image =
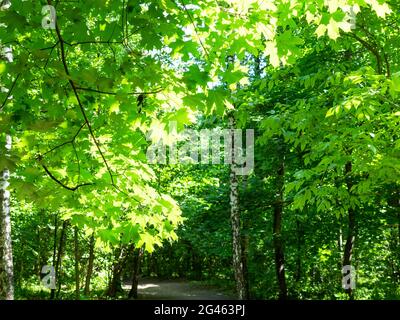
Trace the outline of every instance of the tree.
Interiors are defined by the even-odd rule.
[[[7,164],[0,165],[0,299],[14,300],[14,277],[13,262],[12,239],[11,227],[10,206],[10,191],[8,190],[10,174]],[[6,163],[9,159],[9,154],[12,144],[12,139],[10,134],[5,134],[5,145],[2,152],[6,158]],[[13,58],[11,48],[7,47],[1,48],[0,57],[4,57],[7,62],[12,62]],[[10,1],[2,1],[0,4],[0,10],[2,11],[8,9],[10,5]],[[12,89],[9,89],[6,97],[0,108],[0,113],[10,97],[11,98]],[[5,64],[1,61],[4,59],[0,59],[0,69],[0,74],[4,72]]]
[[[14,292],[13,259],[11,232],[10,201],[10,193],[7,189],[9,185],[9,178],[10,174],[9,170],[5,168],[1,173],[0,183],[0,299],[14,300]],[[11,148],[11,136],[6,134],[6,142],[5,149],[7,153]]]
[[[248,299],[248,288],[246,275],[243,254],[241,230],[241,218],[239,202],[239,192],[237,171],[238,171],[237,157],[240,150],[236,149],[235,136],[235,124],[234,115],[231,115],[229,119],[231,153],[231,160],[232,162],[230,170],[230,196],[231,216],[233,259],[233,267],[236,283],[236,289],[239,300]]]

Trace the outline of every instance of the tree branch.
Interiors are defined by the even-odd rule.
[[[86,186],[90,186],[95,184],[93,183],[88,183],[80,184],[74,187],[70,187],[64,184],[53,175],[44,164],[41,163],[41,164],[45,171],[51,179],[64,188],[71,191],[75,191],[80,188]]]
[[[64,42],[66,44],[70,46],[74,46],[88,44],[94,44],[98,45],[103,44],[119,44],[123,45],[123,41],[93,41],[87,40],[89,41],[83,41],[70,43]]]
[[[377,70],[378,74],[382,74],[383,73],[382,66],[382,59],[379,52],[377,48],[372,45],[365,40],[358,36],[354,33],[345,33],[346,35],[351,37],[355,39],[359,42],[375,56],[377,63]]]
[[[113,175],[112,171],[106,159],[102,150],[101,149],[98,141],[94,134],[93,130],[82,103],[75,84],[71,77],[66,59],[65,46],[64,47],[65,42],[61,34],[59,26],[56,20],[55,26],[56,32],[59,42],[61,54],[61,58],[63,66],[67,76],[69,77],[68,81],[73,91],[86,124],[88,128],[90,134],[101,157],[103,162],[105,165],[111,179],[111,183],[117,190],[121,192],[121,190],[116,186]],[[52,5],[52,0],[47,0],[48,5]]]
[[[40,49],[42,51],[49,50],[53,50],[59,43],[59,41],[58,41],[52,46]]]
[[[4,101],[0,107],[0,112],[1,112],[7,103],[9,98],[10,97],[15,86],[21,74],[18,74],[14,81],[13,82],[13,83],[7,94],[7,95]]]
[[[78,130],[77,132],[72,139],[54,147],[43,154],[43,156],[44,156],[56,150],[57,149],[62,147],[68,144],[73,144],[76,138],[79,134],[82,129],[86,126],[86,122],[84,122]]]
[[[102,94],[109,95],[117,95],[117,93],[115,92],[104,91],[90,88],[76,87],[77,90],[86,91]],[[155,94],[160,92],[164,89],[162,88],[160,88],[160,89],[152,91],[145,92],[129,92],[126,94],[131,95],[146,95]]]
[[[205,47],[201,38],[199,34],[198,29],[193,18],[183,1],[182,2],[183,9],[187,15],[191,23],[192,24],[198,39],[201,46],[207,58],[209,58],[209,54],[207,49]],[[173,0],[173,3],[180,9],[181,9],[177,3]]]
[[[389,79],[391,76],[391,67],[389,61],[388,56],[385,50],[376,38],[374,34],[369,31],[367,27],[363,24],[361,24],[360,28],[374,44],[382,53],[383,59],[385,63],[386,69],[386,74]]]

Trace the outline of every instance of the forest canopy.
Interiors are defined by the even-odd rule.
[[[400,299],[400,60],[400,5],[398,1],[368,0],[201,0],[116,1],[104,0],[0,0],[0,299],[67,299],[140,298],[138,283],[143,279],[182,279],[211,284],[240,299]]]

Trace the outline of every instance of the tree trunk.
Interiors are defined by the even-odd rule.
[[[9,182],[9,178],[10,174],[8,169],[4,169],[0,175],[0,299],[12,300],[14,299],[13,268],[13,255],[12,248],[11,229],[10,206],[10,193],[7,189]],[[6,138],[6,158],[8,153],[11,148],[11,136],[7,135]]]
[[[126,248],[122,247],[119,250],[119,254],[117,250],[116,255],[116,260],[113,265],[112,275],[107,292],[108,297],[116,297],[118,293],[122,291],[121,276],[123,269],[124,264],[127,256],[125,253],[125,249]]]
[[[284,159],[283,150],[279,150],[279,161],[276,179],[276,198],[274,203],[273,218],[273,241],[275,256],[275,265],[278,284],[279,290],[279,299],[283,300],[287,298],[287,290],[285,274],[285,268],[284,264],[285,262],[283,245],[282,236],[282,226],[283,204],[284,177],[285,173],[285,164]],[[279,149],[283,148],[281,142],[278,147]]]
[[[138,297],[138,281],[140,269],[141,262],[144,251],[142,247],[137,250],[135,250],[133,258],[132,282],[132,284],[131,289],[129,293],[128,298],[133,299],[137,299]]]
[[[396,272],[396,283],[399,282],[400,282],[400,211],[398,211],[398,238],[397,247],[397,251],[395,255],[395,258],[397,258],[397,263],[398,261]],[[400,197],[398,202],[399,206],[400,208]]]
[[[94,252],[95,240],[94,234],[92,234],[90,239],[89,250],[89,255],[87,271],[85,282],[85,287],[84,292],[85,296],[88,296],[90,293],[90,284],[93,271],[94,256]]]
[[[57,258],[56,262],[55,271],[56,282],[58,283],[58,287],[56,295],[55,293],[55,289],[51,289],[51,299],[54,299],[54,297],[58,298],[61,290],[61,283],[60,278],[61,268],[62,258],[64,250],[66,238],[66,230],[68,226],[68,222],[69,221],[65,220],[62,225],[61,233],[59,242],[59,246],[57,254]]]
[[[400,190],[398,187],[395,191],[394,195],[395,199],[394,204],[394,210],[397,211],[397,230],[398,234],[397,245],[397,249],[394,255],[394,257],[397,261],[396,278],[396,282],[400,282]]]
[[[343,223],[341,215],[338,220],[338,226],[339,232],[337,241],[338,251],[338,258],[337,265],[338,263],[338,268],[341,269],[343,265],[343,251],[344,253],[343,246]]]
[[[242,235],[242,255],[243,271],[244,273],[246,296],[248,300],[250,297],[250,288],[248,270],[249,246],[250,248],[250,220],[248,216],[244,215],[242,218],[243,222]],[[247,190],[248,184],[247,176],[243,176],[242,179],[243,190]]]
[[[75,296],[76,300],[79,300],[80,298],[80,279],[79,260],[79,248],[78,229],[75,225],[74,230],[74,248],[75,268]]]
[[[5,167],[4,170],[0,169],[0,300],[14,300],[14,276],[13,261],[12,242],[11,227],[10,204],[10,193],[7,189],[9,182],[10,171]],[[4,54],[6,62],[13,62],[12,48],[6,46],[1,53]],[[11,136],[7,133],[4,154],[7,158],[11,149],[12,141]],[[12,3],[8,0],[0,2],[0,10],[8,10]]]
[[[38,251],[38,255],[37,268],[36,266],[38,276],[40,277],[41,275],[41,271],[43,266],[47,264],[48,257],[46,233],[45,231],[45,241],[43,241],[43,233],[42,230],[46,230],[46,224],[47,224],[44,219],[46,211],[43,209],[39,211],[39,219],[37,229],[37,235]],[[22,265],[21,267],[21,275],[22,273]],[[45,246],[41,243],[44,242]]]
[[[236,165],[235,160],[235,144],[234,137],[235,121],[232,115],[229,119],[229,124],[231,131],[231,161],[232,161],[230,173],[230,195],[231,217],[232,236],[233,258],[233,266],[236,285],[236,289],[239,300],[248,299],[246,280],[243,262],[243,252],[241,234],[241,224],[239,204],[239,200],[238,179],[235,168]]]
[[[392,240],[390,246],[392,261],[392,266],[393,280],[395,287],[399,281],[400,283],[400,190],[395,187],[395,188],[388,198],[388,203],[391,207],[392,213],[395,218],[396,218],[397,222],[397,229],[395,224],[391,232],[392,236]]]
[[[56,213],[54,219],[54,227],[53,246],[53,260],[52,258],[53,267],[56,268],[57,262],[56,257],[57,259],[57,242],[58,224],[58,213]],[[50,299],[54,299],[55,293],[55,289],[51,289],[50,298]],[[57,278],[56,279],[57,281]]]
[[[343,261],[343,266],[351,266],[354,246],[355,237],[356,237],[355,213],[354,209],[350,207],[348,210],[348,228],[346,241],[344,250]],[[352,164],[350,161],[345,164],[345,173],[347,188],[350,195],[351,189],[353,185],[351,180]],[[353,291],[351,287],[344,289],[348,295],[350,299],[353,299]]]
[[[399,263],[400,265],[400,211],[397,215],[398,219],[397,220],[397,224],[398,222],[397,228],[399,240],[397,244],[397,260]],[[400,282],[400,267],[399,265],[398,275],[397,273],[398,279]],[[400,200],[399,203],[400,205]]]
[[[242,260],[243,270],[245,289],[245,295],[246,299],[249,299],[250,295],[249,285],[248,268],[248,262],[249,242],[249,236],[247,235],[243,235],[242,238]]]
[[[297,246],[296,265],[296,269],[294,278],[295,278],[296,283],[299,283],[301,279],[302,273],[302,262],[301,264],[302,256],[302,248],[304,236],[304,232],[303,225],[299,220],[300,219],[296,219],[297,239]]]
[[[202,267],[202,263],[201,259],[194,249],[192,252],[191,259],[192,264],[191,262],[192,267],[191,269],[193,273],[194,279],[199,281],[202,280],[203,271]]]

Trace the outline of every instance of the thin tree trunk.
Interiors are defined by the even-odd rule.
[[[12,247],[11,228],[10,205],[10,193],[7,189],[9,182],[9,178],[10,174],[8,169],[4,169],[0,175],[0,299],[13,300],[14,298],[14,286],[13,282],[14,278],[13,269],[13,256]],[[7,135],[6,138],[6,158],[11,148],[11,136]]]
[[[133,258],[132,282],[132,284],[131,289],[129,293],[128,298],[132,299],[137,299],[138,297],[138,281],[141,263],[142,257],[144,252],[143,248],[139,248],[138,250],[135,250]]]
[[[119,250],[119,254],[117,250],[117,256],[116,260],[113,265],[112,275],[107,292],[108,297],[116,297],[117,293],[121,291],[122,291],[121,276],[123,269],[127,256],[125,252],[125,248],[121,247]]]
[[[78,229],[75,225],[74,230],[74,248],[75,268],[75,296],[76,300],[79,300],[80,298],[80,279],[79,260],[79,242],[78,235],[79,237],[78,230]]]
[[[1,188],[0,191],[0,255],[1,262],[0,271],[0,299],[13,300],[14,298],[13,273],[13,256],[12,249],[11,230],[10,207],[10,192],[5,188]],[[1,175],[1,179],[0,181],[2,185],[7,184],[9,173],[5,169]]]
[[[340,269],[342,269],[343,261],[343,251],[344,253],[343,246],[343,227],[342,229],[343,223],[341,215],[338,220],[339,227],[339,231],[337,243],[338,247],[338,258],[337,262],[339,270]]]
[[[283,245],[282,236],[282,226],[283,204],[284,177],[285,173],[285,164],[284,159],[283,150],[279,150],[279,161],[276,180],[276,198],[274,203],[273,218],[273,242],[275,254],[275,265],[278,284],[279,290],[279,299],[283,300],[287,298],[287,288],[285,274],[285,262]],[[279,149],[283,148],[281,142],[278,147]]]
[[[14,300],[14,278],[13,259],[12,242],[11,227],[10,204],[10,193],[7,189],[9,182],[10,171],[5,167],[0,173],[0,300],[6,299],[7,300]],[[7,63],[13,62],[12,48],[7,47],[2,49]],[[7,133],[6,137],[5,150],[5,157],[8,157],[12,144],[11,136]],[[8,0],[0,2],[0,10],[8,10],[12,3]]]
[[[85,296],[88,296],[90,293],[90,284],[93,271],[94,256],[94,252],[95,240],[94,234],[92,234],[90,239],[89,250],[89,255],[87,271],[85,282],[85,287],[84,292]]]
[[[245,283],[245,290],[246,290],[245,294],[248,300],[250,297],[250,288],[248,270],[249,246],[250,248],[250,221],[248,217],[247,216],[243,216],[243,220],[242,243],[242,258],[243,268]],[[243,190],[247,190],[248,183],[247,176],[243,176],[242,180],[243,184]]]
[[[249,299],[250,295],[249,285],[248,268],[248,262],[249,242],[249,236],[247,235],[243,235],[242,238],[242,259],[243,271],[245,288],[245,295],[246,299]]]
[[[397,224],[398,222],[397,228],[399,240],[397,244],[397,257],[400,264],[400,211],[397,215]],[[398,276],[400,280],[400,271],[399,269],[399,273]],[[400,205],[400,201],[399,199],[399,203]]]
[[[248,299],[245,272],[243,262],[243,250],[241,240],[241,225],[239,201],[238,178],[235,169],[235,144],[234,137],[235,121],[232,115],[229,119],[229,124],[231,131],[231,148],[232,162],[230,174],[230,195],[231,217],[232,236],[233,258],[233,266],[236,285],[236,289],[239,300]]]
[[[397,249],[397,253],[395,258],[397,258],[397,262],[398,262],[397,266],[396,275],[396,282],[400,282],[400,211],[398,211],[398,238]],[[399,209],[400,207],[400,197],[398,201]]]
[[[37,273],[39,276],[40,277],[42,265],[42,255],[41,236],[41,226],[43,225],[42,220],[42,214],[43,210],[40,210],[39,215],[39,222],[37,228],[37,236],[38,252],[37,265],[36,267]],[[20,269],[20,274],[22,274],[22,263]]]
[[[390,247],[392,259],[393,269],[393,280],[395,287],[399,281],[400,283],[400,190],[396,188],[393,193],[389,196],[388,201],[393,210],[393,214],[397,219],[397,228],[393,228],[392,235],[393,233],[393,239],[392,243]]]
[[[44,240],[45,245],[44,246],[42,242],[43,238],[43,234],[42,230],[46,230],[46,225],[45,218],[44,220],[46,211],[43,209],[39,211],[39,223],[37,228],[38,232],[38,237],[37,241],[38,245],[38,258],[37,273],[40,278],[41,274],[41,271],[43,266],[47,264],[48,256],[46,233],[45,231],[45,242]],[[22,266],[21,269],[22,271]]]
[[[202,280],[202,275],[203,273],[201,260],[195,250],[192,251],[191,262],[192,267],[191,269],[193,273],[195,281],[196,280]]]
[[[302,266],[301,262],[302,256],[302,247],[304,235],[304,232],[302,224],[298,219],[296,219],[297,239],[297,249],[296,262],[295,281],[298,283],[300,281],[302,273]]]
[[[53,266],[56,270],[57,263],[57,259],[56,261],[57,255],[57,242],[58,224],[58,213],[56,213],[54,219],[54,227],[53,246]],[[54,299],[55,295],[55,289],[51,289],[50,298],[51,300]],[[57,278],[56,279],[57,281]]]
[[[68,226],[68,222],[69,221],[65,220],[62,225],[61,233],[59,243],[58,253],[57,254],[57,258],[55,270],[55,275],[58,286],[57,292],[55,295],[55,289],[52,289],[51,298],[54,299],[54,294],[58,299],[61,289],[61,283],[60,278],[61,270],[62,258],[64,251],[65,244],[66,238],[66,231]]]
[[[346,241],[344,250],[343,261],[343,266],[351,266],[355,239],[356,236],[355,213],[354,209],[350,207],[348,210],[348,228]],[[352,164],[350,161],[345,164],[345,174],[347,182],[347,188],[350,195],[351,189],[353,185],[351,180]],[[348,295],[350,299],[353,299],[353,291],[351,287],[344,289]]]

